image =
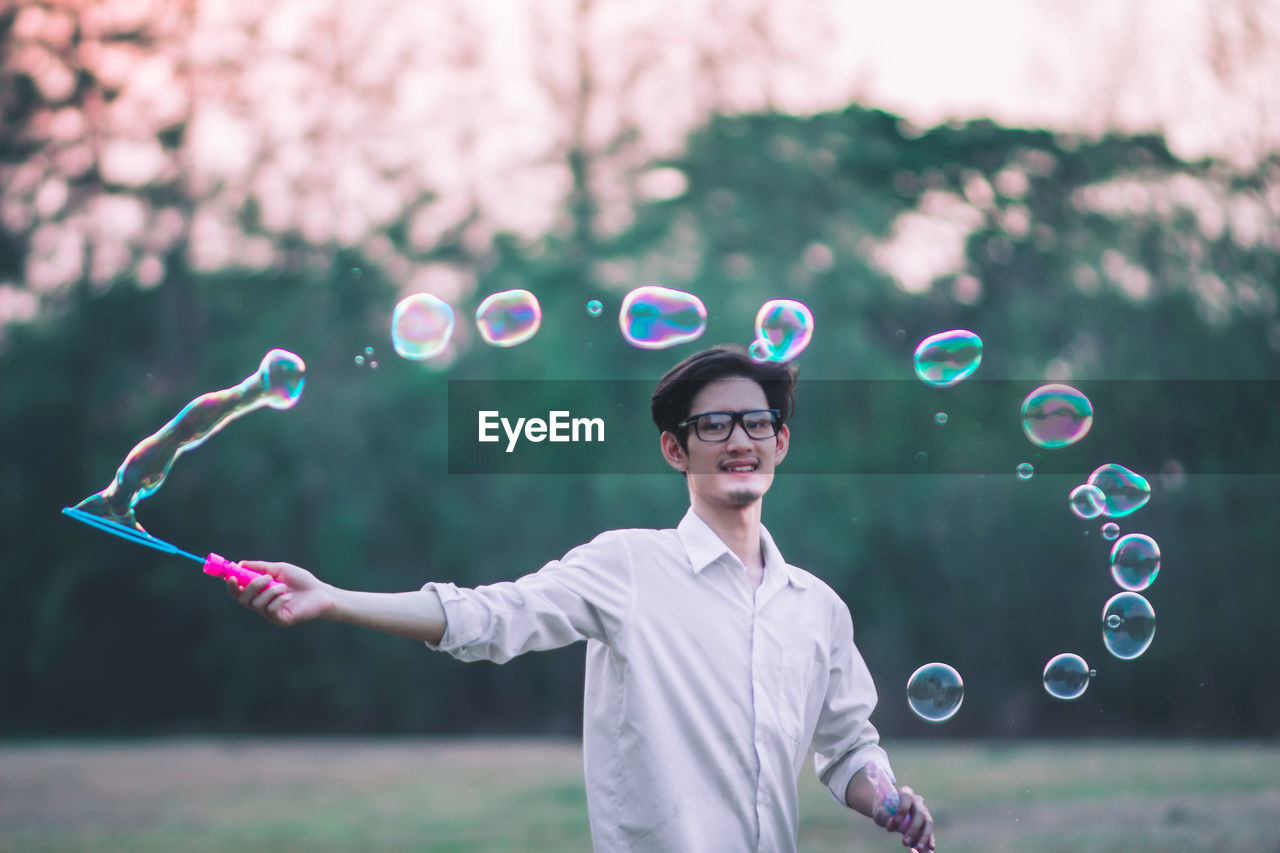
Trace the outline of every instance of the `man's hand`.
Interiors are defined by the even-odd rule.
[[[273,624],[287,626],[311,620],[326,614],[333,606],[332,588],[304,569],[287,563],[242,561],[241,566],[263,574],[241,588],[234,579],[228,579],[227,587],[231,595],[242,605],[257,612]]]
[[[903,845],[921,853],[933,853],[936,844],[933,830],[934,826],[932,816],[922,797],[918,795],[908,786],[897,787],[898,803],[896,810],[891,814],[883,804],[878,802],[873,806],[872,817],[878,825],[884,826],[889,832],[901,832],[903,837]]]

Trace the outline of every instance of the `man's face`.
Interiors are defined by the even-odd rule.
[[[790,434],[785,425],[779,426],[777,436],[761,439],[751,439],[740,423],[735,423],[727,441],[713,442],[702,440],[693,426],[687,427],[687,449],[682,450],[673,433],[664,433],[661,439],[664,455],[672,466],[687,473],[691,497],[696,507],[701,502],[718,507],[742,507],[759,500],[768,490],[773,480],[776,465],[785,456]],[[726,377],[706,384],[693,399],[689,415],[693,416],[708,412],[737,412],[770,408],[765,393],[756,381],[743,377]]]

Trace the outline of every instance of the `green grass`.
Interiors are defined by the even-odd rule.
[[[573,742],[530,740],[437,741],[406,739],[322,740],[283,739],[16,743],[0,747],[0,851],[350,851],[415,850],[466,853],[589,850],[580,750]],[[1280,743],[1092,742],[936,744],[913,742],[888,744],[899,776],[926,796],[937,820],[939,849],[945,853],[1111,853],[1158,853],[1232,850],[1280,852]],[[808,770],[801,779],[801,851],[902,851],[896,839],[856,814],[840,809]]]

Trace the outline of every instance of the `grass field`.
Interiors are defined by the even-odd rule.
[[[87,743],[41,742],[0,744],[0,850],[9,851],[467,851],[589,851],[579,746],[573,742],[533,740],[434,741],[409,739],[283,740],[175,740]],[[1272,743],[1092,743],[890,744],[896,770],[931,801],[941,853],[1103,853],[1280,852],[1280,744]],[[902,851],[900,843],[862,817],[839,808],[807,769],[801,779],[802,816],[799,848],[804,851]]]

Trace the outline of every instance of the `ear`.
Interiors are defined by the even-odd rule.
[[[682,472],[687,472],[687,463],[686,456],[675,434],[669,431],[663,431],[660,436],[660,447],[665,460],[675,469]]]
[[[780,464],[785,457],[789,448],[789,427],[785,424],[780,426],[775,437],[775,465]]]

